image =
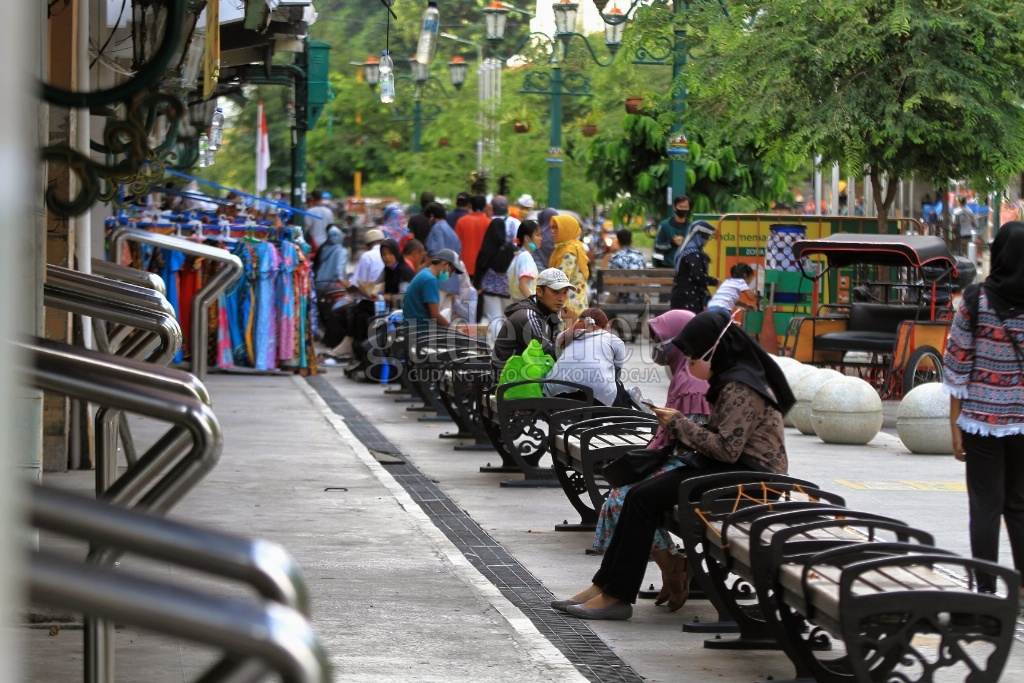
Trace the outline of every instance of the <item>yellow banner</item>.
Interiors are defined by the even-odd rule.
[[[220,35],[219,8],[220,0],[210,0],[206,7],[206,38],[203,62],[203,99],[209,99],[213,94],[219,81],[220,61]]]

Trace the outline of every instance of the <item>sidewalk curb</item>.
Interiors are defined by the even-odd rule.
[[[453,568],[453,574],[470,587],[499,613],[510,628],[510,633],[517,644],[544,670],[560,681],[588,681],[558,649],[540,632],[529,618],[509,600],[469,562],[459,549],[451,543],[406,491],[376,459],[351,431],[343,418],[335,413],[318,393],[302,378],[296,376],[292,379],[324,418],[335,430],[343,442],[349,445],[356,456],[390,493],[409,516],[417,528]]]

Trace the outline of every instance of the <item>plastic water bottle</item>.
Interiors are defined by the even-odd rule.
[[[393,103],[395,99],[395,87],[394,66],[388,50],[383,50],[379,65],[379,77],[380,99],[382,103],[387,104]]]
[[[225,118],[222,108],[217,108],[212,118],[210,129],[208,147],[209,150],[216,151],[221,147],[223,136],[223,129]]]
[[[212,164],[209,163],[209,140],[206,133],[204,132],[199,135],[199,167],[206,167]]]
[[[375,314],[382,317],[387,315],[387,304],[382,294],[378,294],[376,299],[375,306]]]
[[[431,0],[423,16],[416,55],[416,59],[421,65],[429,66],[434,56],[439,32],[439,10],[436,2]]]

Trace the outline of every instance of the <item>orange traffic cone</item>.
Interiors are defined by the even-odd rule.
[[[778,355],[779,348],[774,317],[774,307],[765,307],[761,329],[759,335],[759,342],[763,349],[771,355]]]

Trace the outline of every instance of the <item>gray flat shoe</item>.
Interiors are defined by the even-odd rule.
[[[554,600],[549,603],[552,608],[558,611],[566,612],[568,607],[576,605],[582,604],[582,601],[568,599],[563,600]]]
[[[589,609],[580,604],[568,606],[565,611],[569,614],[583,619],[598,620],[627,620],[631,618],[633,612],[633,608],[632,604],[621,601],[604,609]]]

